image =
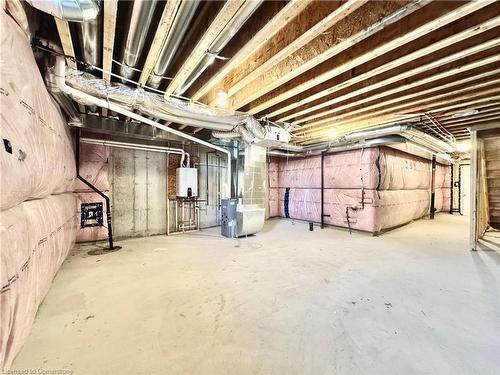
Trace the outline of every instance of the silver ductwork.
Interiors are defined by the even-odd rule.
[[[74,22],[88,22],[94,20],[99,13],[101,1],[97,0],[26,0],[33,7],[62,20]]]
[[[402,124],[404,125],[394,125],[371,129],[356,131],[348,134],[342,137],[342,141],[352,142],[358,140],[364,140],[393,135],[400,135],[405,138],[410,142],[424,147],[435,153],[448,153],[454,150],[453,146],[445,142],[422,131],[417,129],[414,126]]]
[[[400,143],[410,143],[432,154],[440,154],[449,153],[454,150],[453,146],[430,135],[410,125],[404,124],[393,125],[370,129],[355,131],[348,134],[335,141],[323,142],[307,146],[293,146],[295,149],[286,144],[281,147],[276,147],[277,149],[293,151],[302,156],[318,154],[324,152],[337,152],[378,145]]]
[[[161,85],[162,79],[170,66],[175,55],[181,43],[183,38],[186,33],[200,2],[199,0],[183,0],[180,5],[176,14],[175,18],[164,43],[157,62],[153,69],[150,77],[146,85],[157,89]]]
[[[128,29],[128,33],[124,43],[123,57],[122,57],[120,69],[120,75],[125,78],[131,80],[135,75],[141,54],[143,50],[147,35],[156,7],[159,2],[158,0],[149,0],[145,1],[134,1]]]
[[[85,62],[94,66],[102,66],[102,43],[101,39],[102,33],[102,11],[93,21],[81,23],[79,26],[79,38],[83,59]]]
[[[198,63],[196,67],[187,78],[173,93],[177,95],[182,95],[194,82],[214,61],[216,57],[250,17],[261,4],[262,0],[249,0],[244,2],[244,3],[238,11],[236,15],[230,20],[228,22],[224,28],[210,46],[207,52]]]

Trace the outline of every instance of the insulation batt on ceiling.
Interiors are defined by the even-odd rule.
[[[326,224],[352,228],[375,233],[398,226],[419,218],[429,213],[430,199],[431,161],[386,147],[374,147],[325,155],[324,164],[324,211]],[[317,222],[321,222],[321,156],[288,160],[283,158],[272,160],[269,166],[269,192],[270,216],[286,217],[286,207],[290,218]],[[436,170],[436,207],[438,211],[450,209],[450,167],[438,164]],[[349,223],[347,219],[347,207],[349,212]]]

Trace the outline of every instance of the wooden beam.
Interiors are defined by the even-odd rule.
[[[473,116],[466,118],[464,118],[459,121],[444,123],[442,123],[443,126],[448,129],[454,129],[460,127],[462,127],[468,124],[475,123],[487,120],[499,119],[500,117],[500,111],[497,111],[492,113],[485,115],[477,117],[473,117]]]
[[[163,47],[169,35],[174,20],[182,0],[169,0],[166,4],[163,12],[152,43],[139,79],[139,84],[144,85],[146,84],[160,56]]]
[[[400,123],[412,119],[418,119],[420,116],[413,114],[401,115],[393,114],[390,114],[364,120],[360,120],[356,119],[334,124],[336,130],[338,135],[342,135],[342,128],[345,133],[351,131],[354,129],[361,129],[379,126],[390,123]],[[461,100],[457,103],[434,109],[430,111],[435,117],[440,115],[438,113],[446,113],[450,111],[457,112],[472,106],[475,108],[482,108],[500,105],[500,95],[489,97],[473,98],[466,101]],[[297,133],[303,136],[308,135],[311,137],[304,139],[299,139],[296,143],[311,144],[327,139],[328,130],[318,134]]]
[[[331,109],[308,116],[292,123],[295,124],[300,124],[332,114],[341,111],[377,100],[376,105],[365,107],[367,109],[389,104],[418,96],[451,87],[482,78],[485,78],[500,72],[500,56],[493,56],[482,61],[486,60],[486,65],[491,65],[492,69],[477,75],[461,79],[455,78],[452,82],[421,91],[419,91],[392,99],[384,101],[383,98],[400,93],[405,92],[411,89],[445,78],[464,72],[468,70],[469,65],[440,73],[417,81],[375,94]],[[482,66],[482,64],[471,64],[473,69]]]
[[[416,28],[409,32],[403,26],[399,31],[398,36],[385,42],[354,58],[344,58],[342,62],[334,68],[318,74],[296,86],[272,97],[259,104],[251,105],[249,111],[252,113],[258,113],[291,97],[306,91],[317,85],[318,85],[371,60],[387,53],[403,45],[411,42],[465,16],[486,6],[492,2],[492,0],[487,1],[469,2]],[[241,92],[237,94],[241,97],[241,100],[235,99],[235,102],[241,105],[248,103],[284,83],[284,78],[268,83],[264,78],[256,81],[252,92]],[[464,39],[464,35],[460,34],[456,39],[458,41]],[[413,59],[424,55],[412,54]],[[471,35],[478,34],[472,30],[468,30]],[[392,67],[399,66],[392,63]],[[282,74],[286,76],[285,70]],[[389,68],[388,64],[385,68]]]
[[[363,13],[363,17],[353,18],[346,18],[345,23],[350,25],[348,37],[340,41],[338,37],[329,41],[325,35],[320,35],[298,50],[281,59],[273,70],[265,72],[257,76],[253,73],[250,80],[246,77],[244,87],[240,84],[236,93],[232,94],[236,90],[232,88],[229,94],[233,96],[233,109],[240,108],[272,90],[344,51],[412,13],[430,2],[429,0],[422,0],[403,5],[399,2],[384,3],[376,2],[369,2],[365,8],[360,9]],[[357,33],[350,35],[353,28]],[[338,30],[343,29],[339,25]]]
[[[104,2],[103,21],[103,67],[102,65],[103,73],[103,79],[108,82],[111,82],[112,63],[114,48],[114,44],[116,24],[116,20],[118,1],[116,0],[108,0]],[[108,108],[102,108],[102,115],[106,117],[108,114]]]
[[[318,126],[311,129],[304,129],[301,134],[313,133],[314,134],[320,134],[327,133],[333,127],[337,127],[341,125],[347,125],[353,123],[358,123],[362,127],[365,122],[372,121],[376,121],[377,117],[392,116],[395,121],[402,112],[411,115],[412,113],[416,116],[415,112],[428,112],[432,113],[447,110],[451,107],[462,106],[468,100],[473,102],[478,101],[488,101],[486,100],[496,101],[499,96],[490,96],[500,93],[498,85],[492,88],[486,87],[500,82],[500,78],[490,83],[477,85],[475,87],[462,89],[430,97],[411,103],[404,103],[398,106],[388,108],[351,118],[332,119],[328,125]],[[471,93],[466,93],[472,89],[477,90]],[[481,95],[482,98],[478,99]]]
[[[232,86],[227,89],[228,96],[231,96],[251,83],[260,76],[271,70],[275,66],[283,61],[296,52],[305,47],[308,43],[317,38],[324,43],[327,38],[332,38],[324,34],[340,21],[367,2],[367,0],[349,0],[343,4],[332,12],[327,16],[297,38],[291,43],[285,46],[278,52],[271,56],[262,64]],[[209,104],[213,105],[213,101]]]
[[[209,49],[212,44],[230,21],[234,17],[245,2],[245,0],[232,0],[226,2],[213,21],[208,29],[201,38],[179,70],[165,91],[165,97],[169,97],[175,90],[181,86],[193,71]]]
[[[432,116],[442,122],[447,121],[454,118],[453,116],[460,111],[455,110],[452,112],[447,112],[433,113]],[[497,110],[498,104],[493,103],[491,104],[487,104],[480,106],[476,106],[472,109],[476,109],[480,111],[480,113],[486,113]],[[468,108],[469,110],[472,108]],[[467,107],[466,109],[463,110],[467,110]]]
[[[438,95],[428,95],[437,90],[435,88],[417,93],[419,97],[426,96],[423,98],[402,103],[394,106],[391,104],[406,100],[410,97],[395,98],[395,100],[379,103],[369,106],[363,107],[355,111],[353,111],[333,117],[307,124],[302,128],[312,128],[316,131],[324,128],[323,124],[341,121],[359,114],[358,119],[363,118],[367,118],[389,113],[413,113],[414,111],[429,112],[428,108],[432,108],[443,103],[436,100],[453,95],[461,94],[473,90],[478,90],[495,84],[500,83],[500,77],[489,81],[473,85],[463,88],[446,92]],[[459,83],[455,82],[440,88],[440,90],[462,84],[472,80],[466,79]],[[498,87],[482,91],[483,94],[494,94]],[[373,109],[387,106],[392,105],[388,108],[382,108],[377,111],[373,111]],[[493,73],[498,74],[500,70],[499,68]],[[428,101],[432,101],[432,103],[425,105]],[[455,98],[447,101],[448,102],[455,100]],[[465,94],[464,99],[469,98]],[[369,113],[363,115],[364,111]]]
[[[499,45],[500,38],[496,38],[444,57],[402,72],[383,80],[366,85],[359,89],[323,102],[300,111],[291,113],[290,115],[278,117],[278,121],[286,121],[334,104],[353,97],[391,84],[455,61],[462,59],[466,56],[478,53]],[[390,70],[399,65],[400,66],[416,59],[418,54],[430,54],[439,49],[457,42],[461,33],[464,39],[471,37],[470,32],[476,33],[479,29],[475,27],[471,30],[466,30],[442,41],[435,43],[421,50],[403,56],[397,59],[391,61],[365,73],[331,87],[309,97],[269,113],[266,117],[273,118],[280,114],[287,112],[328,95],[349,87],[355,84]],[[498,17],[497,23],[500,24],[500,17]]]
[[[440,123],[445,124],[450,124],[462,121],[466,119],[472,119],[479,118],[493,114],[500,111],[499,107],[492,106],[486,109],[481,110],[474,114],[470,115],[462,116],[459,114],[448,114],[439,116],[437,115],[433,115],[433,118],[437,119]],[[431,120],[425,119],[423,120],[431,122],[429,121]]]
[[[64,54],[74,58],[75,56],[70,30],[68,22],[54,17],[62,46]],[[66,58],[66,62],[69,67],[76,70],[77,66],[76,62],[70,58]],[[78,102],[78,106],[80,113],[86,113],[85,106],[79,103]]]
[[[217,86],[230,71],[245,63],[248,58],[265,44],[269,42],[278,32],[308,6],[312,3],[312,0],[292,0],[274,17],[247,43],[213,76],[198,90],[190,97],[195,100],[199,100],[210,91],[215,89]]]

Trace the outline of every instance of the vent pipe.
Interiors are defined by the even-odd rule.
[[[85,62],[94,66],[102,66],[102,42],[101,38],[102,36],[102,12],[93,20],[88,22],[80,23],[78,36],[82,52],[83,59]],[[92,72],[94,70],[87,70]]]
[[[198,63],[191,73],[186,79],[174,92],[175,95],[182,95],[215,60],[217,56],[232,38],[241,28],[244,24],[261,4],[262,0],[247,0],[241,7],[233,18],[228,22],[224,28],[212,43],[209,48]]]
[[[126,39],[125,40],[123,55],[121,62],[120,73],[121,76],[127,79],[132,80],[136,72],[140,57],[143,50],[147,35],[158,1],[159,0],[149,0],[145,1],[134,1]]]
[[[161,84],[163,78],[171,64],[174,57],[190,25],[192,19],[195,14],[200,2],[199,0],[183,0],[180,5],[170,30],[164,43],[157,62],[147,83],[147,85],[154,88],[158,88]]]

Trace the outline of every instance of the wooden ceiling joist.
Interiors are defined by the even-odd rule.
[[[318,85],[371,60],[387,53],[405,44],[409,43],[446,25],[470,14],[488,5],[493,1],[473,2],[466,3],[460,7],[432,20],[409,32],[407,30],[401,29],[398,36],[382,44],[355,58],[347,60],[330,70],[316,76],[294,87],[272,97],[259,104],[251,105],[249,111],[253,113],[259,113],[266,109],[298,94],[305,92],[313,87]],[[239,93],[239,94],[253,99],[260,96],[269,91],[267,88],[272,86],[277,88],[277,85],[266,86],[265,83],[259,81],[259,84],[264,87],[260,89],[256,89],[255,94]],[[472,36],[489,29],[489,24],[485,24],[483,30],[468,29],[469,36]],[[454,40],[458,41],[465,39],[468,35],[460,33]],[[414,60],[425,53],[421,51],[411,55]],[[398,65],[393,64],[387,65],[383,69],[389,69]],[[433,48],[439,47],[443,48],[444,44],[439,44]],[[249,102],[246,98],[239,103]],[[380,72],[385,71],[381,68]]]
[[[291,43],[285,46],[279,51],[267,59],[267,61],[255,69],[233,85],[227,89],[228,96],[232,96],[254,81],[260,76],[267,73],[277,65],[282,63],[295,53],[297,53],[313,40],[317,40],[321,44],[326,45],[325,41],[328,36],[324,34],[340,21],[362,6],[368,0],[348,0],[322,20],[305,32]]]
[[[117,0],[104,1],[103,22],[103,67],[102,65],[103,73],[103,79],[108,82],[111,82],[112,62],[114,49],[114,45],[116,24],[116,19],[118,4]],[[102,108],[102,114],[105,118],[108,113],[108,108]]]
[[[213,43],[229,22],[237,13],[246,0],[234,0],[226,2],[215,18],[192,51],[170,83],[165,92],[165,96],[168,97],[172,94],[185,82],[207,52]]]
[[[75,57],[75,54],[71,37],[71,34],[68,22],[55,17],[54,18],[59,35],[63,50],[63,51],[66,56]],[[73,69],[77,69],[76,61],[70,58],[66,58],[66,62],[69,67]],[[82,113],[85,113],[85,108],[82,104],[78,104],[79,111]]]
[[[144,64],[139,80],[139,85],[145,85],[147,82],[159,58],[164,44],[167,39],[177,12],[181,3],[181,0],[170,0],[166,4],[153,40]]]
[[[441,122],[445,122],[456,118],[457,112],[458,111],[454,110],[453,113],[448,112],[432,113],[433,118],[434,118]],[[483,106],[476,106],[472,109],[478,110],[480,114],[487,113],[494,111],[500,110],[500,106],[498,106],[494,103],[492,104],[487,104]],[[468,109],[466,108],[462,111],[465,112],[468,110],[471,110],[471,108]]]
[[[500,82],[500,77],[490,81],[480,83],[463,88],[447,91],[441,94],[433,95],[428,95],[431,91],[418,93],[420,99],[407,101],[397,105],[392,104],[409,99],[403,97],[395,99],[398,101],[383,102],[364,107],[354,111],[350,111],[344,114],[315,122],[304,126],[304,131],[307,127],[315,131],[324,129],[326,127],[321,125],[330,123],[333,121],[341,121],[358,115],[356,119],[362,119],[384,114],[412,113],[417,111],[421,111],[427,108],[433,108],[456,100],[458,94],[462,94],[472,90],[481,90],[459,96],[463,99],[468,99],[475,96],[496,93]],[[382,108],[376,111],[372,109],[388,106],[388,108]],[[437,101],[442,98],[446,98],[442,101]],[[497,85],[491,89],[491,85]],[[499,70],[494,73],[498,74]],[[426,96],[421,98],[424,94]],[[365,112],[369,113],[363,114]]]
[[[446,78],[461,75],[468,71],[496,63],[500,62],[500,57],[495,55],[467,64],[459,66],[453,69],[443,71],[428,77],[386,90],[377,94],[372,95],[360,100],[367,101],[378,99],[414,88],[423,85]],[[395,75],[394,80],[390,78],[383,82],[380,82],[375,85],[367,86],[344,95],[339,96],[338,98],[332,99],[329,105],[332,105],[361,95],[378,88],[382,88],[387,84],[400,81]],[[333,109],[315,113],[306,117],[302,117],[292,123],[296,124],[300,124],[326,115],[335,112],[335,109]],[[406,78],[405,73],[400,75]],[[421,72],[426,70],[417,69]],[[407,77],[414,76],[412,74]],[[352,103],[357,103],[356,101]]]
[[[496,111],[488,114],[483,114],[479,116],[469,116],[465,118],[458,119],[455,121],[450,121],[441,123],[448,129],[452,129],[454,128],[463,126],[463,125],[471,122],[472,121],[480,121],[478,120],[497,118],[500,116],[500,111]]]
[[[375,127],[390,123],[403,123],[409,120],[417,120],[421,118],[421,116],[414,114],[398,115],[390,114],[363,120],[351,120],[344,122],[334,124],[332,128],[316,134],[297,133],[303,136],[308,136],[308,138],[301,138],[295,141],[301,144],[311,144],[328,139],[328,134],[331,129],[335,129],[338,135],[341,135],[357,129]],[[459,103],[454,103],[445,107],[436,108],[432,112],[434,116],[439,113],[446,113],[452,111],[456,113],[473,106],[475,108],[482,108],[500,105],[500,96],[476,98],[465,101],[459,101]]]
[[[313,0],[292,0],[247,43],[213,76],[195,93],[192,95],[192,99],[199,100],[210,91],[215,89],[229,72],[245,62],[251,55],[265,44],[279,31],[308,6]]]
[[[331,114],[377,100],[376,106],[391,104],[398,101],[429,93],[451,87],[482,78],[486,78],[496,73],[500,72],[500,56],[493,56],[475,63],[459,67],[453,70],[446,71],[405,85],[396,87],[346,104],[306,117],[294,122],[294,124],[300,124],[327,116]],[[412,93],[387,101],[381,99],[398,93],[402,93],[421,86],[446,78],[455,78],[451,83]],[[475,69],[488,64],[488,68],[493,68],[493,70],[489,70],[482,74],[462,79],[452,76],[465,73],[469,70]],[[366,109],[374,107],[370,106]]]
[[[350,27],[359,31],[343,40],[335,40],[333,45],[327,42],[325,36],[321,35],[300,49],[289,55],[275,66],[272,70],[258,76],[252,77],[252,81],[233,95],[233,109],[240,108],[307,71],[343,52],[389,26],[395,23],[428,4],[430,0],[415,1],[402,6],[405,3],[394,2],[388,3],[370,2],[358,11],[363,15],[357,18],[347,18],[345,23],[351,22]],[[252,108],[251,113],[257,113]]]
[[[339,102],[367,92],[425,72],[461,59],[468,55],[472,55],[481,52],[499,45],[500,41],[500,37],[446,56],[442,58],[416,67],[402,72],[380,81],[375,81],[372,85],[367,85],[358,90],[353,91],[343,96],[339,96],[332,99],[310,107],[300,111],[293,112],[289,115],[278,117],[278,121],[289,121],[289,120],[334,104]],[[430,54],[451,44],[478,34],[478,28],[475,27],[471,30],[467,30],[445,40],[433,44],[423,49],[391,61],[365,73],[361,74],[309,97],[274,111],[268,114],[268,118],[274,118],[280,114],[292,111],[297,108],[343,89],[345,89],[359,82],[364,81],[414,60],[421,54]],[[496,22],[500,23],[500,16]]]
[[[420,113],[424,109],[428,112],[442,111],[447,109],[446,105],[450,105],[454,106],[461,105],[466,101],[483,100],[490,100],[492,95],[500,93],[500,78],[491,82],[475,85],[475,86],[444,93],[409,103],[405,103],[365,114],[361,114],[356,117],[339,116],[338,118],[332,118],[327,125],[317,126],[309,130],[305,129],[301,132],[304,134],[310,133],[314,134],[327,132],[333,127],[354,122],[362,123],[378,116],[392,116],[397,117],[402,114]],[[482,97],[480,100],[478,97]],[[496,85],[492,87],[489,86]]]

